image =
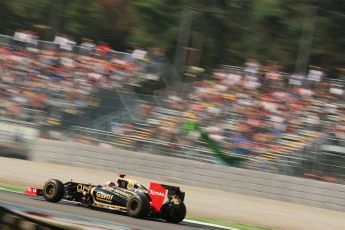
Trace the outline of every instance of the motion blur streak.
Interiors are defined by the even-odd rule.
[[[0,5],[0,152],[2,168],[9,169],[0,171],[1,183],[20,185],[33,180],[45,180],[54,174],[57,180],[66,173],[57,171],[62,164],[114,172],[114,170],[129,172],[142,177],[146,176],[178,183],[203,187],[212,190],[213,194],[222,191],[251,195],[253,200],[262,197],[317,207],[344,211],[345,171],[345,46],[344,40],[345,1],[247,0],[167,0],[163,1],[135,0],[49,0],[1,0]],[[216,218],[225,217],[226,221],[244,220],[263,226],[291,229],[310,227],[313,222],[299,226],[289,219],[277,224],[278,217],[267,220],[274,213],[257,206],[252,215],[255,220],[248,216],[252,209],[231,209],[234,213],[225,213],[237,201],[229,199],[239,194],[228,195],[225,202],[218,202],[216,195],[202,194],[210,207],[200,206],[192,211]],[[34,166],[37,162],[60,163],[39,174]],[[83,179],[93,180],[96,185],[113,179],[94,175]],[[288,208],[280,202],[279,215],[292,215]],[[6,158],[24,159],[13,164],[14,169],[8,167]],[[315,218],[321,229],[330,228],[320,223],[328,218]],[[196,202],[191,194],[186,197],[186,204]],[[138,222],[138,226],[146,226],[144,222]]]

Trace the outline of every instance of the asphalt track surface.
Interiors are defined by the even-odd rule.
[[[0,201],[3,202],[8,203],[19,206],[23,206],[27,208],[33,208],[52,211],[61,213],[81,216],[88,217],[100,220],[112,221],[115,224],[119,224],[127,226],[134,229],[171,230],[190,230],[205,229],[218,230],[223,229],[214,227],[196,224],[192,223],[182,222],[179,224],[172,224],[161,220],[143,219],[137,219],[129,217],[122,213],[106,212],[79,207],[78,205],[62,201],[58,203],[50,203],[46,201],[40,197],[33,197],[22,194],[15,193],[4,191],[0,191]]]
[[[157,181],[153,180],[157,182],[179,186],[186,192],[186,202],[188,213],[198,216],[202,216],[211,219],[215,219],[278,230],[327,230],[329,229],[344,230],[345,222],[345,212],[336,211],[269,199],[216,190],[216,189],[196,187],[185,184],[172,183],[168,180]],[[41,187],[47,179],[55,178],[65,182],[72,180],[83,183],[87,183],[100,184],[114,177],[114,172],[105,171],[100,169],[91,169],[79,167],[42,162],[37,162],[0,157],[0,183],[22,186]],[[152,180],[151,178],[137,177],[128,176],[148,185]],[[121,218],[124,222],[142,224],[132,219]],[[165,223],[161,225],[162,230],[168,229],[170,225]],[[4,199],[0,192],[0,203]],[[113,220],[117,217],[111,216],[107,219]],[[189,229],[200,229],[200,226]],[[178,225],[182,229],[185,225]],[[82,208],[74,207],[78,209],[76,213]],[[22,201],[15,201],[12,203],[22,202]],[[17,197],[18,200],[22,199],[22,197]],[[186,226],[193,227],[187,223]]]

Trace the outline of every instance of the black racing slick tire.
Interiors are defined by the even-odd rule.
[[[49,179],[45,184],[43,188],[43,196],[48,202],[52,202],[55,203],[60,201],[64,195],[64,186],[62,182],[58,180],[54,179]]]
[[[184,203],[178,204],[180,205],[175,205],[171,203],[167,203],[162,206],[161,211],[162,218],[166,220],[167,222],[172,223],[177,223],[181,222],[185,218],[187,210],[186,211],[186,207]]]
[[[143,218],[147,217],[150,211],[150,203],[149,199],[145,194],[141,193],[137,194],[136,194],[130,197],[127,203],[127,212],[129,216],[136,218]]]

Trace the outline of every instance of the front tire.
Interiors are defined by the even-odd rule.
[[[46,182],[43,188],[43,196],[48,202],[52,202],[55,203],[60,201],[64,195],[64,186],[62,182],[58,180],[54,179],[51,179]]]
[[[172,223],[177,223],[181,222],[185,218],[187,210],[186,211],[186,207],[184,203],[177,205],[171,203],[167,203],[162,206],[161,211],[162,218],[166,220],[167,222]]]
[[[144,218],[149,215],[150,209],[150,202],[148,198],[145,194],[137,194],[130,197],[127,203],[127,212],[129,216],[136,218]]]

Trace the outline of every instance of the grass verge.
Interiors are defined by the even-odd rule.
[[[0,188],[11,191],[16,192],[22,192],[20,193],[24,192],[25,188],[24,186],[19,186],[7,184],[0,183]]]
[[[202,222],[210,224],[214,224],[227,227],[239,229],[244,230],[271,230],[267,228],[256,227],[243,224],[239,224],[228,221],[222,220],[213,219],[195,215],[189,214],[187,214],[186,219]]]

